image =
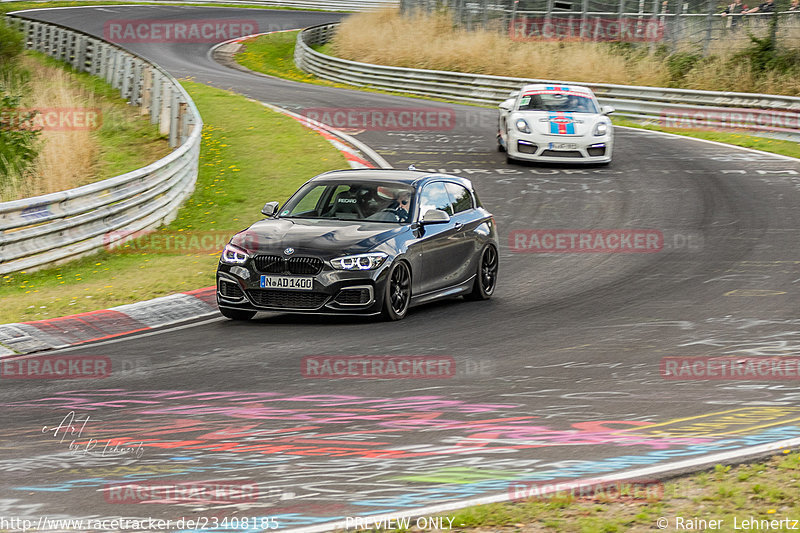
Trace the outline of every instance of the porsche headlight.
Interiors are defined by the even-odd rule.
[[[608,124],[605,122],[598,122],[595,127],[594,130],[594,135],[597,136],[602,136],[607,134],[608,132]]]
[[[331,265],[335,268],[341,270],[372,270],[377,268],[385,262],[388,257],[387,253],[377,252],[375,253],[367,253],[341,257],[331,260]]]
[[[246,251],[232,244],[227,244],[224,249],[221,255],[221,262],[228,264],[242,264],[246,262],[249,257]]]
[[[515,121],[516,128],[521,132],[530,134],[531,132],[530,126],[526,120],[522,118],[520,118]]]

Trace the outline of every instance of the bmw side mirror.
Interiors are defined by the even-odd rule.
[[[499,106],[500,108],[507,111],[511,111],[512,110],[514,105],[514,100],[512,99],[511,99],[503,101]]]
[[[601,111],[602,115],[608,115],[612,114],[615,110],[615,108],[611,106],[602,106]]]
[[[272,202],[269,202],[265,204],[261,211],[265,216],[270,217],[274,215],[278,211],[279,203],[275,201]]]
[[[423,225],[434,224],[439,224],[446,223],[450,222],[450,217],[448,213],[442,210],[435,209],[431,209],[426,212],[423,217],[421,222]]]

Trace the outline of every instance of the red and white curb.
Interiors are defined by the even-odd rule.
[[[215,286],[106,309],[45,320],[0,325],[0,358],[46,350],[63,348],[149,330],[218,313],[216,302]]]

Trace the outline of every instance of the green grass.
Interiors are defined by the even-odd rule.
[[[434,101],[485,107],[477,104],[441,98],[428,97],[406,93],[383,90],[369,86],[355,86],[323,79],[307,73],[297,68],[294,62],[294,51],[298,31],[268,34],[243,41],[243,48],[236,54],[235,59],[239,64],[253,71],[284,79],[323,86],[351,89],[380,94],[395,95]],[[322,53],[330,54],[330,45],[312,46],[312,48]]]
[[[648,500],[578,499],[565,494],[547,498],[539,498],[507,503],[470,507],[444,515],[446,526],[451,518],[453,531],[481,533],[485,532],[550,531],[585,533],[642,531],[658,530],[655,522],[662,517],[670,520],[666,531],[676,531],[675,517],[722,520],[720,531],[733,531],[735,516],[740,526],[743,519],[779,520],[783,518],[800,519],[800,501],[797,496],[800,485],[800,454],[786,452],[755,464],[745,464],[734,467],[718,465],[709,471],[674,479],[663,484],[663,491],[651,492],[655,497]],[[792,529],[784,528],[771,531],[788,531]],[[409,531],[420,531],[415,526]]]
[[[241,51],[236,55],[236,59],[242,66],[258,72],[290,80],[385,94],[392,94],[438,101],[447,101],[464,105],[464,102],[435,98],[428,98],[417,95],[384,91],[368,87],[361,87],[332,82],[318,78],[302,71],[295,66],[293,59],[297,32],[287,32],[261,36],[246,41]],[[643,125],[628,119],[614,117],[613,122],[618,125],[672,133],[770,152],[793,157],[800,157],[800,146],[796,143],[735,133],[665,128],[653,125]],[[322,53],[330,54],[330,45],[314,48]],[[478,106],[480,104],[465,104]]]
[[[671,128],[667,128],[651,125],[643,125],[627,119],[616,118],[612,115],[613,123],[617,125],[671,133],[684,136],[714,141],[793,157],[800,158],[800,144],[789,141],[751,136],[737,133]]]
[[[328,86],[335,86],[346,87],[342,84],[336,84],[326,80],[322,80],[301,70],[295,66],[293,57],[298,31],[275,33],[257,37],[245,41],[241,50],[236,55],[236,61],[243,66],[251,70],[265,74],[289,80]]]
[[[232,235],[260,218],[260,209],[267,200],[283,201],[305,181],[318,173],[347,166],[345,158],[324,139],[293,120],[236,94],[192,82],[181,82],[196,103],[205,122],[203,135],[198,179],[194,193],[180,210],[175,220],[156,235],[166,235],[197,232],[218,232]],[[104,308],[213,285],[218,251],[177,250],[173,253],[144,252],[130,253],[113,253],[106,251],[56,267],[31,273],[20,272],[4,276],[0,283],[0,323],[37,320]]]

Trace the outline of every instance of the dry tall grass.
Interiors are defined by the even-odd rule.
[[[431,15],[420,13],[412,17],[402,17],[394,9],[354,15],[344,20],[331,44],[334,54],[347,59],[409,67],[460,71],[494,75],[559,80],[628,84],[659,85],[669,78],[664,66],[658,62],[630,61],[612,51],[610,47],[591,43],[519,42],[512,40],[502,32],[481,30],[469,31],[454,27],[449,15],[442,13]]]
[[[34,164],[35,177],[30,184],[33,190],[26,192],[36,194],[44,194],[77,187],[92,181],[94,170],[98,155],[98,145],[90,129],[74,129],[70,131],[56,131],[44,129],[40,136],[41,150]],[[24,99],[24,106],[37,109],[57,108],[64,109],[89,109],[97,107],[94,95],[61,68],[45,65],[33,58],[23,57],[22,66],[31,73],[31,91]]]
[[[767,75],[753,72],[746,62],[730,62],[731,57],[744,46],[732,46],[729,42],[711,51],[715,57],[700,62],[680,80],[672,79],[663,55],[642,48],[641,53],[625,54],[606,43],[566,42],[514,42],[502,31],[468,31],[454,26],[447,13],[431,14],[420,13],[410,17],[402,17],[395,9],[354,15],[344,20],[331,44],[332,52],[337,56],[352,60],[407,67],[460,71],[495,75],[553,80],[667,87],[676,85],[693,89],[740,91],[800,95],[800,78],[795,75]],[[696,46],[687,50],[697,53]]]

